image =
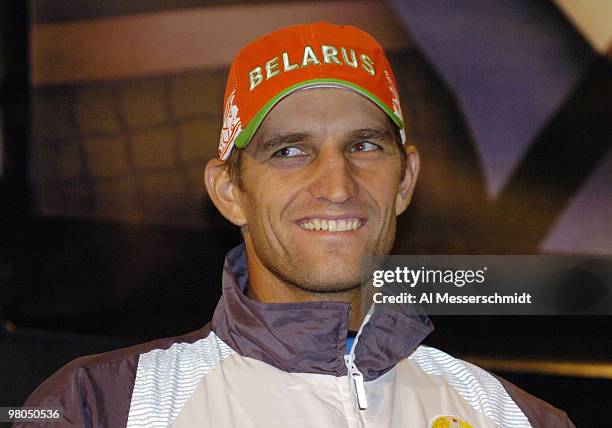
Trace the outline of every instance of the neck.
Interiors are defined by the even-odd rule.
[[[285,281],[275,275],[264,267],[257,257],[247,250],[248,264],[248,272],[249,282],[246,295],[251,299],[264,303],[285,303],[315,301],[337,301],[346,302],[351,304],[351,314],[349,322],[349,330],[357,331],[361,325],[365,312],[362,306],[362,293],[363,287],[359,286],[349,290],[339,291],[329,291],[319,292],[306,290]]]

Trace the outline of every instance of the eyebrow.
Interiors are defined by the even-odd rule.
[[[366,128],[353,131],[349,134],[349,139],[366,139],[383,140],[387,139],[391,137],[391,133],[387,129],[381,128]]]
[[[289,132],[276,135],[264,141],[257,145],[256,154],[271,151],[282,146],[299,142],[311,137],[311,134],[306,132]]]

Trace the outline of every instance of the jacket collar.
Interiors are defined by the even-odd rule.
[[[243,356],[255,358],[288,372],[301,372],[343,376],[348,374],[344,359],[346,337],[349,323],[350,303],[328,301],[266,304],[249,299],[245,294],[248,282],[246,249],[243,244],[229,251],[224,265],[222,283],[222,296],[214,313],[212,323],[215,333],[238,353]],[[410,305],[375,305],[375,310],[367,323],[362,327],[355,350],[355,363],[367,381],[376,378],[392,368],[399,360],[410,355],[434,327],[427,316]]]

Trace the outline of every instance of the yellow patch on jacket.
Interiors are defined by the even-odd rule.
[[[455,416],[444,415],[442,416],[438,416],[433,419],[432,420],[429,425],[429,428],[475,428],[471,424]]]

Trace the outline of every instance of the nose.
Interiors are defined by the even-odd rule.
[[[355,198],[359,192],[359,187],[354,175],[354,169],[344,154],[334,149],[321,151],[313,166],[315,170],[311,171],[312,183],[310,187],[310,192],[313,197],[336,204],[341,204]]]

